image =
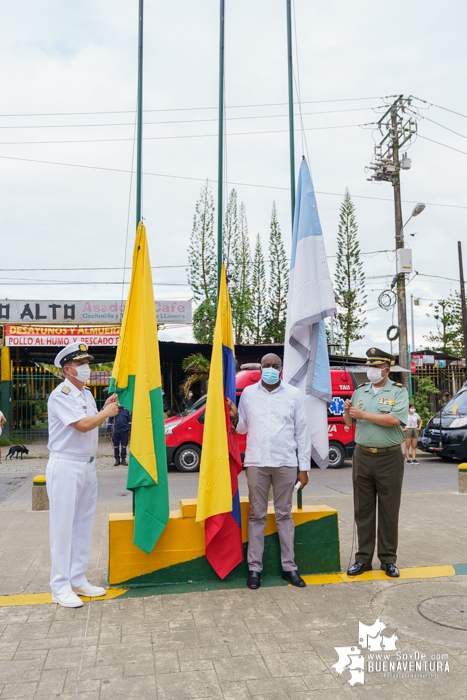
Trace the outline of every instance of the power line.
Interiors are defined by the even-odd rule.
[[[89,128],[102,127],[125,126],[130,126],[134,127],[134,122],[128,123],[111,123],[89,124],[64,124],[52,125],[48,124],[44,125],[0,125],[0,129],[15,129],[70,128]],[[179,124],[194,123],[217,122],[216,118],[208,118],[204,119],[176,120],[149,122],[144,122],[144,126],[153,125]],[[227,121],[234,120],[266,119],[279,118],[284,118],[289,115],[284,114],[279,115],[252,115],[226,118]],[[354,108],[338,110],[324,111],[304,113],[304,116],[339,113],[345,112],[364,111],[374,108],[368,107]]]
[[[21,145],[44,144],[90,143],[119,142],[133,142],[133,138],[116,138],[112,139],[100,139],[66,140],[42,141],[0,142],[0,145]],[[143,137],[143,140],[161,140],[199,138],[217,138],[219,134],[198,134],[196,135],[179,135],[148,137]],[[258,131],[250,132],[235,132],[227,134],[225,136],[238,136],[288,133],[288,130],[283,130]],[[318,127],[309,127],[305,129],[306,131],[313,130],[324,130],[346,128],[351,128],[367,126],[369,124],[351,124],[347,125],[324,126]]]
[[[27,117],[50,116],[66,116],[89,115],[112,114],[125,114],[129,113],[134,114],[134,110],[121,110],[117,111],[74,112],[59,113],[33,113],[11,114],[0,114],[0,117]],[[303,102],[301,104],[313,104],[358,101],[378,99],[386,99],[394,97],[392,96],[376,96],[372,97],[349,98],[326,100],[318,100]],[[173,108],[155,109],[143,110],[144,113],[173,112],[178,111],[213,110],[217,110],[218,106],[213,107],[195,107]],[[226,109],[253,108],[275,106],[287,106],[289,103],[259,103],[261,104],[239,105],[226,106]]]
[[[116,172],[130,174],[130,170],[98,166],[84,165],[24,158],[0,155],[0,159],[61,166],[66,167],[74,167],[84,169],[91,169],[110,172]],[[218,181],[214,179],[163,174],[150,172],[144,172],[143,175],[175,179],[180,179],[192,181],[205,182],[207,179],[214,184]],[[227,184],[231,185],[271,189],[277,190],[290,191],[288,187],[265,185],[249,183],[229,181]],[[461,205],[425,202],[427,205],[441,207],[467,209],[467,205]],[[372,200],[393,202],[392,198],[387,198],[352,194],[352,197]],[[345,193],[339,192],[340,193],[320,191],[315,191],[317,194],[343,197]],[[417,204],[420,200],[402,200],[404,203]]]
[[[94,271],[113,270],[111,271],[131,270],[132,267],[127,266],[125,267],[89,267],[59,268],[0,268],[0,272],[25,271]],[[151,269],[186,268],[188,264],[182,265],[173,265],[155,266],[151,266]]]
[[[47,271],[45,272],[54,271],[66,272],[73,271],[112,271],[131,270],[131,267],[127,266],[128,267],[83,267],[63,268],[65,267],[57,268],[0,268],[0,272],[15,272],[19,271],[26,272]],[[181,265],[173,265],[151,266],[151,269],[172,269],[179,268],[186,269],[189,263]],[[379,253],[394,252],[393,250],[381,250],[379,251],[361,252],[360,255],[370,255]],[[329,255],[328,258],[336,257],[336,255]],[[269,260],[265,260],[265,262],[269,262]]]
[[[454,134],[466,139],[467,139],[467,136],[460,133],[452,129],[423,115],[422,114],[422,118],[434,124],[439,126],[444,129],[449,131]]]
[[[467,118],[467,115],[458,112],[433,103],[427,103],[430,104],[433,106],[448,112],[455,114],[464,118]],[[418,99],[420,98],[415,98]]]
[[[418,133],[418,137],[436,144],[444,147],[461,153],[467,155],[467,152],[442,143],[429,138]]]
[[[417,275],[420,276],[431,278],[438,278],[440,279],[452,281],[459,282],[459,279],[452,278],[436,275],[430,275],[422,273],[417,272]]]

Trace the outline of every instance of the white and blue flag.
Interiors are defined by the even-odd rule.
[[[329,445],[328,438],[327,411],[332,401],[332,388],[324,318],[334,315],[336,308],[334,292],[327,262],[323,238],[312,180],[307,163],[303,158],[299,174],[295,209],[284,350],[284,380],[300,389],[304,397],[312,445],[312,458],[322,470],[328,466]]]

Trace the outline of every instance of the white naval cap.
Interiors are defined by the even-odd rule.
[[[76,361],[84,359],[88,359],[91,361],[95,358],[88,353],[88,348],[86,344],[76,342],[65,347],[56,355],[54,363],[57,368],[62,368],[66,362],[71,360]]]

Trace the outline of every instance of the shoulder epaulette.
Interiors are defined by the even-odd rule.
[[[89,387],[85,386],[84,388],[88,390],[89,391],[91,391]]]
[[[398,386],[402,387],[404,385],[401,383],[395,383],[396,386]]]
[[[359,384],[357,388],[359,388],[368,384],[369,384],[369,382],[365,382],[360,384]]]
[[[61,390],[62,393],[66,394],[66,395],[70,393],[70,388],[68,386],[64,385]]]

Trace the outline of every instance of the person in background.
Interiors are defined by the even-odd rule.
[[[167,419],[171,414],[170,408],[167,396],[164,389],[162,389],[163,410],[164,414],[164,419]]]
[[[131,425],[132,417],[130,412],[119,403],[118,406],[118,414],[114,417],[110,417],[108,421],[107,430],[111,435],[113,444],[115,461],[114,466],[122,465],[127,467],[126,454],[129,438],[131,434]]]
[[[188,397],[184,399],[181,403],[181,409],[184,411],[192,407],[195,402],[195,400],[193,397],[193,393],[191,390],[188,394]]]
[[[7,421],[3,413],[0,410],[0,439],[3,431],[3,428]],[[1,447],[0,449],[0,465],[1,463]]]
[[[442,398],[441,406],[442,408],[447,405],[451,398],[449,391],[445,391],[443,395],[443,400]]]
[[[408,417],[406,425],[403,429],[405,434],[405,458],[407,464],[420,464],[416,459],[416,452],[420,429],[421,429],[423,422],[419,415],[416,412],[415,404],[410,404]],[[412,460],[410,460],[410,447],[412,450]]]

